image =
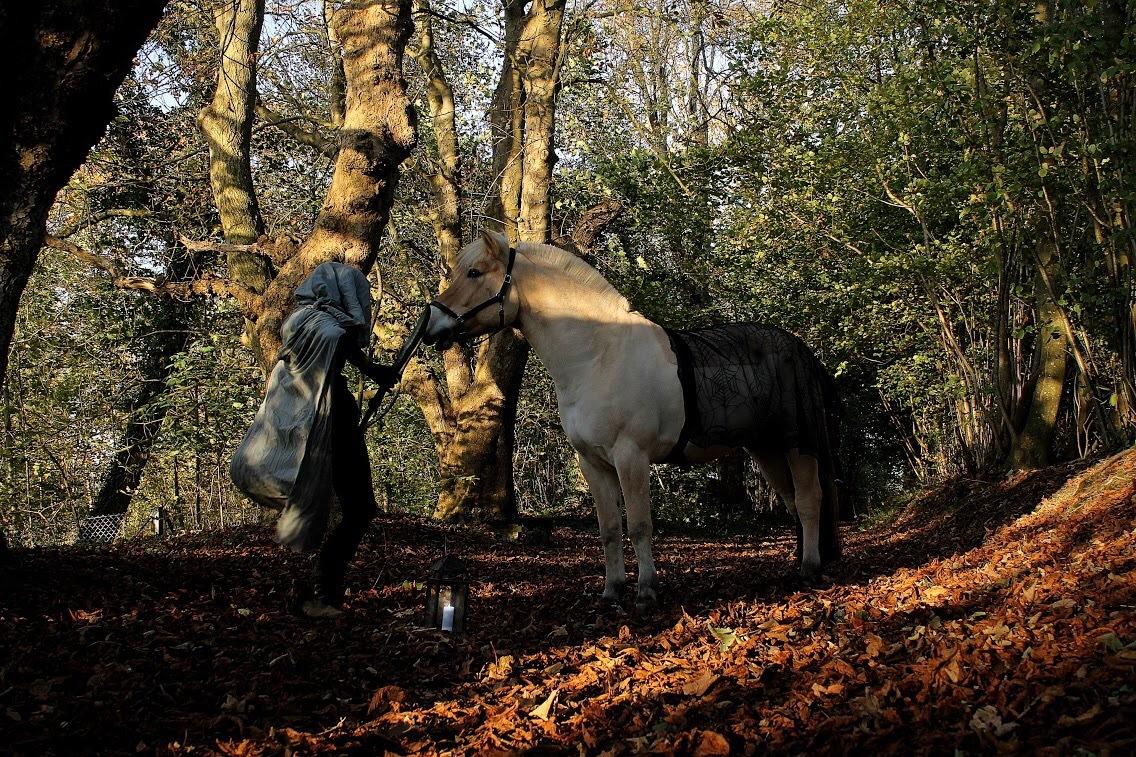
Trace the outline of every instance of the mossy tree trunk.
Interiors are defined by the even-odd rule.
[[[516,517],[517,505],[513,473],[516,410],[529,347],[509,329],[492,337],[474,356],[458,346],[445,353],[445,387],[420,367],[411,370],[406,380],[434,435],[441,476],[436,516],[443,519],[472,518],[509,521]],[[490,224],[502,230],[512,242],[523,241],[544,243],[551,242],[551,188],[556,98],[560,87],[561,38],[564,3],[559,0],[533,2],[526,13],[524,0],[503,0],[505,44],[501,73],[490,107],[495,185],[486,209]],[[448,269],[461,245],[459,164],[456,129],[453,118],[453,93],[433,49],[429,5],[421,0],[418,5],[419,40],[418,59],[428,78],[428,100],[438,147],[438,168],[433,179],[438,210],[435,221],[441,255]]]
[[[375,262],[394,199],[400,166],[417,142],[415,109],[407,96],[403,68],[405,49],[413,28],[410,0],[374,0],[367,2],[329,3],[331,29],[342,51],[346,89],[343,125],[339,132],[340,143],[331,184],[311,234],[283,264],[254,308],[262,364],[267,370],[279,349],[282,322],[292,307],[294,290],[316,266],[331,259],[354,265],[367,273]]]
[[[217,80],[212,100],[198,114],[197,123],[209,150],[209,179],[225,242],[234,245],[251,245],[264,233],[265,227],[260,211],[251,171],[251,140],[257,94],[256,83],[256,63],[264,15],[264,0],[224,0],[213,8],[213,22],[218,38]],[[263,293],[273,278],[272,262],[264,256],[238,248],[229,250],[226,255],[229,277],[256,293]],[[254,337],[254,321],[247,319],[244,339],[262,365],[266,362]]]
[[[252,180],[250,148],[256,96],[256,62],[264,11],[264,0],[225,0],[213,9],[213,19],[219,42],[217,80],[212,101],[198,113],[198,124],[209,150],[209,177],[225,241],[232,244],[252,244],[265,230]],[[255,289],[263,290],[272,276],[264,257],[234,250],[227,253],[230,276]]]
[[[1032,391],[1028,399],[1028,408],[1023,426],[1014,438],[1010,454],[1010,467],[1014,469],[1035,469],[1049,464],[1054,435],[1069,364],[1067,338],[1061,322],[1057,304],[1050,295],[1039,271],[1034,288],[1038,330],[1034,354],[1036,381],[1031,382]],[[1052,245],[1043,244],[1038,252],[1037,265],[1044,268],[1051,279],[1056,265]]]

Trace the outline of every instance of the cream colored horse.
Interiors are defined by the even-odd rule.
[[[597,271],[567,251],[550,246],[522,243],[512,252],[504,235],[488,233],[462,250],[448,287],[433,304],[425,341],[443,348],[455,341],[471,339],[511,325],[521,330],[553,379],[563,428],[575,450],[595,501],[606,564],[604,601],[619,603],[626,580],[619,501],[622,495],[626,510],[627,529],[638,559],[637,608],[647,610],[657,602],[656,573],[651,551],[652,525],[649,485],[650,464],[662,461],[677,443],[686,413],[675,357],[664,329],[638,313]],[[822,488],[817,459],[792,450],[786,455],[753,454],[768,481],[799,520],[799,565],[804,576],[817,577],[821,568],[820,531]],[[687,459],[707,462],[728,450],[685,448]]]

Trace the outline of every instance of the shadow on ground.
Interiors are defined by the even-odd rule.
[[[1110,712],[1132,713],[1132,697],[1115,682],[1134,672],[1120,652],[1133,638],[1132,480],[1136,459],[1131,453],[1096,466],[1066,465],[1001,483],[958,482],[918,501],[891,526],[846,534],[845,556],[822,587],[804,587],[792,572],[792,532],[719,540],[666,535],[656,545],[665,604],[655,616],[596,614],[603,569],[596,535],[576,528],[557,528],[548,548],[497,542],[487,529],[461,529],[386,515],[366,541],[350,577],[349,618],[319,625],[290,614],[294,582],[307,574],[307,559],[282,552],[257,528],[160,540],[140,540],[108,551],[73,548],[29,551],[5,568],[5,594],[0,597],[0,723],[6,748],[17,753],[184,751],[267,753],[399,749],[406,751],[573,748],[715,753],[710,747],[783,749],[867,747],[901,750],[915,739],[930,750],[1019,748],[1026,729],[1011,725],[1063,706],[1084,720],[1058,727],[1058,716],[1042,720],[1055,740],[1090,724],[1118,744],[1133,733],[1112,723]],[[468,635],[457,639],[419,627],[423,573],[445,544],[467,559],[475,578]],[[1052,664],[1034,680],[1010,672],[1048,656]],[[528,714],[556,689],[548,720]],[[736,630],[738,643],[726,646],[710,627]],[[1102,628],[1115,635],[1111,658],[1101,653]],[[932,717],[942,725],[929,735],[914,718]],[[1053,692],[1059,683],[1072,693],[1073,705]]]

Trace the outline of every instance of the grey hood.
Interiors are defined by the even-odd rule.
[[[327,312],[348,330],[352,330],[361,347],[366,347],[370,336],[372,301],[369,279],[358,268],[337,262],[325,262],[317,267],[300,285],[295,293],[297,307],[309,306]]]

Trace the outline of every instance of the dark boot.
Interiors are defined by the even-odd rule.
[[[318,599],[314,598],[301,603],[300,612],[307,617],[314,619],[336,619],[341,617],[345,614],[344,611],[333,606],[329,605]]]
[[[335,619],[345,615],[338,607],[341,602],[342,592],[329,589],[327,581],[317,562],[311,587],[305,590],[300,598],[299,611],[305,616],[315,619]]]

